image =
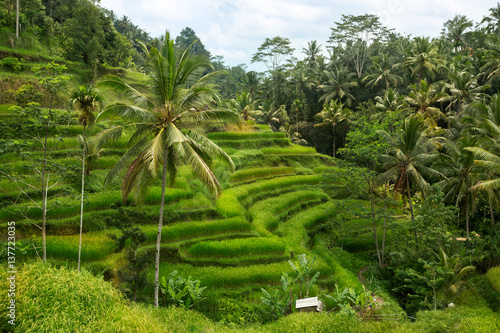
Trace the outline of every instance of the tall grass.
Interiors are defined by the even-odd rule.
[[[63,267],[58,269],[38,262],[26,265],[19,269],[16,278],[16,321],[15,332],[31,333],[100,332],[161,332],[167,329],[168,323],[162,322],[150,311],[144,311],[142,307],[130,305],[112,285],[84,270],[80,272]],[[13,327],[6,323],[6,307],[2,303],[0,327],[3,331],[9,331]],[[0,269],[2,295],[7,295],[6,272]],[[7,297],[2,297],[2,301]]]
[[[237,182],[251,180],[259,178],[272,176],[292,174],[295,172],[293,167],[267,167],[265,168],[255,168],[239,170],[231,174],[229,180],[233,182]]]
[[[294,145],[290,148],[271,148],[273,147],[266,148],[262,148],[261,151],[265,154],[301,154],[299,155],[308,154],[315,154],[317,153],[314,147],[307,147],[298,145]]]
[[[83,261],[91,261],[101,259],[112,253],[116,247],[114,240],[109,237],[109,234],[116,234],[116,231],[109,230],[106,232],[98,232],[84,233],[82,236],[82,250],[81,257]],[[51,236],[47,237],[47,256],[55,258],[60,258],[74,260],[78,260],[78,255],[79,235],[67,235],[63,236]],[[41,238],[35,238],[34,240],[38,247],[41,247]],[[33,255],[37,255],[34,252]]]
[[[190,256],[197,257],[227,257],[255,255],[284,254],[286,247],[282,240],[274,238],[252,237],[254,238],[244,238],[219,241],[210,241],[200,242],[193,245],[186,251]]]
[[[256,132],[252,133],[230,132],[214,132],[209,134],[208,132],[207,137],[212,140],[241,140],[264,139],[286,138],[285,134],[281,132]]]
[[[229,217],[244,215],[245,209],[240,202],[244,198],[259,192],[268,191],[281,187],[285,187],[302,184],[303,185],[307,184],[312,185],[319,184],[323,178],[319,175],[295,176],[275,178],[269,180],[261,181],[246,185],[238,186],[224,191],[222,196],[217,200],[216,205],[217,210],[222,216]]]
[[[85,211],[87,212],[95,210],[108,209],[112,204],[121,203],[121,191],[115,190],[87,194],[84,203]],[[80,203],[79,199],[60,199],[56,198],[49,201],[48,206],[51,207],[47,214],[49,219],[58,219],[68,217],[79,214],[80,210]],[[18,206],[9,206],[0,211],[0,220],[19,220],[25,218],[38,219],[42,217],[42,210],[32,205],[23,204]],[[165,201],[167,204],[184,198],[188,198],[192,195],[192,191],[176,188],[167,188],[165,195]],[[144,201],[145,204],[159,204],[161,195],[161,189],[157,187],[152,187],[149,194]]]
[[[252,218],[252,224],[255,230],[262,235],[270,235],[270,231],[276,229],[281,218],[285,217],[292,211],[296,211],[303,205],[314,203],[319,203],[328,200],[329,198],[324,192],[318,191],[306,191],[300,191],[288,193],[261,201],[250,207],[248,211]]]
[[[251,225],[241,217],[235,217],[229,219],[198,222],[186,222],[165,226],[162,228],[162,242],[177,242],[190,239],[230,233],[250,233]],[[143,232],[147,235],[148,241],[152,242],[156,240],[157,228],[151,226],[147,227],[142,227]]]

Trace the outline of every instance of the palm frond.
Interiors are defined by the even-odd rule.
[[[107,106],[102,112],[97,115],[97,120],[104,120],[116,118],[116,117],[130,121],[149,122],[154,119],[154,114],[148,110],[134,105],[129,105],[121,103],[115,103],[115,104]]]
[[[235,170],[235,166],[231,158],[226,152],[213,142],[204,136],[197,133],[193,131],[186,130],[185,134],[189,138],[192,145],[199,146],[200,149],[205,150],[208,154],[217,158],[221,159],[223,163],[227,166],[233,171]]]
[[[125,153],[115,164],[111,169],[105,179],[104,183],[104,187],[109,186],[119,173],[123,169],[127,166],[131,159],[141,153],[148,139],[147,137],[144,137],[140,140]]]
[[[118,126],[107,129],[106,129],[98,133],[89,140],[89,146],[90,144],[93,148],[94,146],[94,151],[98,151],[102,149],[103,146],[110,142],[118,140],[121,136],[123,132],[123,126]]]
[[[108,75],[101,79],[98,85],[104,87],[111,89],[114,92],[125,98],[133,103],[137,107],[145,109],[153,109],[155,104],[140,92],[126,83],[120,78],[114,75]]]

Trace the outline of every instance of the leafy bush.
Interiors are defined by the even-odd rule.
[[[491,268],[486,274],[486,276],[492,287],[499,293],[500,293],[500,266],[496,266],[498,267]]]
[[[22,69],[22,64],[17,57],[5,57],[2,62],[3,66],[15,72],[20,72]]]
[[[187,280],[180,276],[179,275],[176,279],[177,271],[174,270],[168,277],[168,279],[162,276],[160,287],[163,295],[165,295],[168,303],[188,309],[192,308],[198,303],[205,298],[202,294],[206,287],[200,287],[200,281],[191,279],[190,275]]]

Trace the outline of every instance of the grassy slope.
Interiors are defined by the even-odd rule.
[[[200,310],[217,322],[239,311],[222,306],[221,297],[229,300],[242,310],[248,304],[260,304],[260,287],[277,288],[282,272],[292,273],[287,259],[296,260],[296,254],[306,253],[310,259],[316,256],[315,269],[321,272],[319,286],[311,291],[312,296],[331,292],[334,284],[361,290],[361,285],[352,269],[343,267],[341,258],[326,251],[321,240],[312,240],[307,232],[330,217],[336,207],[321,187],[321,171],[332,170],[333,161],[308,148],[293,146],[280,135],[271,134],[265,126],[256,132],[247,128],[240,134],[212,134],[213,141],[220,143],[233,158],[239,171],[231,179],[227,173],[220,173],[221,182],[227,186],[222,196],[215,204],[206,196],[187,168],[180,170],[177,188],[167,190],[170,200],[164,231],[162,275],[168,275],[174,268],[184,276],[192,275],[207,286],[207,297]],[[158,310],[139,305],[131,305],[123,299],[103,281],[97,281],[87,273],[78,278],[73,271],[58,270],[35,265],[26,267],[20,274],[20,303],[30,304],[19,316],[26,321],[25,331],[50,331],[56,317],[61,331],[92,331],[89,322],[105,331],[157,331],[167,327],[173,331],[182,332],[193,330],[220,332],[227,330],[195,312],[186,312],[178,309]],[[332,315],[296,314],[260,328],[243,329],[249,331],[289,332],[293,330],[306,331],[306,326],[316,332],[326,331],[386,331],[390,329],[398,331],[434,331],[438,328],[458,328],[463,331],[470,331],[467,307],[434,314],[423,313],[424,322],[415,324],[391,322],[387,323],[359,323],[356,319]],[[88,231],[84,238],[83,258],[86,269],[105,270],[116,283],[116,272],[123,263],[122,256],[113,253],[113,243],[107,234],[119,232],[105,223],[106,218],[118,216],[112,205],[120,202],[119,183],[112,188],[87,195],[84,222]],[[74,266],[77,242],[78,202],[78,187],[58,192],[58,197],[52,200],[48,224],[48,247],[50,260],[57,265]],[[142,209],[132,208],[143,213],[142,228],[149,236],[142,250],[153,253],[158,194],[156,187]],[[39,231],[31,222],[14,217],[4,211],[15,211],[14,206],[8,206],[0,213],[5,215],[0,226],[3,236],[7,220],[18,219],[20,235],[35,235],[35,242],[39,241]],[[61,163],[73,163],[79,148],[75,138],[69,138],[58,148]],[[108,148],[106,158],[115,160],[126,146],[125,141]],[[136,73],[126,73],[124,78],[140,88],[146,84],[144,77]],[[479,324],[484,325],[496,317],[483,306],[479,306],[480,317]],[[231,254],[238,254],[237,258],[228,258],[213,240],[222,241],[232,247]],[[199,243],[211,250],[213,254],[209,259],[191,249]],[[97,182],[111,165],[102,162],[100,171],[92,171]],[[54,303],[52,296],[72,295],[65,307],[63,300]],[[14,156],[10,156],[0,163],[4,166],[21,162]],[[275,243],[286,244],[285,253],[281,244],[278,251],[264,249]],[[16,189],[7,189],[8,182],[0,182],[6,197]],[[77,316],[58,310],[70,308],[83,313]],[[33,320],[40,309],[47,309],[44,317]],[[114,311],[102,311],[100,302],[107,304]],[[31,209],[34,221],[39,221],[39,213]],[[252,246],[242,246],[248,244],[248,237],[255,241]],[[366,248],[366,235],[359,245]],[[112,101],[119,99],[105,92]],[[64,282],[73,279],[78,281],[70,284]],[[80,304],[82,299],[86,300],[82,309]],[[27,244],[29,239],[18,239]],[[460,324],[451,324],[456,318]],[[149,271],[150,278],[152,274],[152,264]],[[399,308],[393,305],[390,311]],[[60,278],[60,283],[52,282]],[[37,286],[33,290],[27,286]]]

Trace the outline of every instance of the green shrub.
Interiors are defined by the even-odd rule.
[[[499,293],[500,293],[500,266],[496,266],[498,267],[491,268],[486,274],[486,276],[492,287]]]
[[[16,72],[20,72],[21,71],[23,66],[22,65],[18,58],[14,57],[5,57],[2,62],[3,66],[7,68],[12,71]]]

